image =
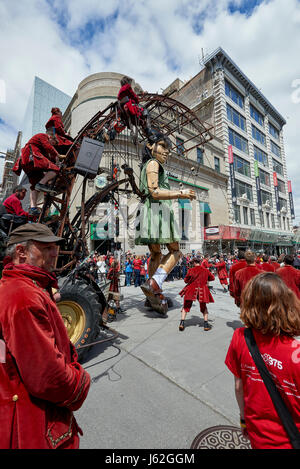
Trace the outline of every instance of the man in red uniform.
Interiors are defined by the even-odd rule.
[[[238,261],[232,264],[232,265],[229,272],[229,291],[231,296],[234,297],[234,287],[235,275],[240,269],[245,268],[247,264],[245,258],[245,252],[241,250],[238,253]]]
[[[9,214],[13,214],[28,219],[29,213],[23,210],[23,209],[21,201],[24,199],[27,191],[25,187],[19,185],[14,188],[13,193],[9,197],[4,200],[3,205],[5,208],[7,213]]]
[[[228,278],[226,266],[226,264],[223,256],[220,256],[219,261],[220,262],[216,262],[215,266],[217,270],[218,277],[222,286],[223,286],[224,292],[226,292],[228,291],[226,287],[228,284],[227,278]]]
[[[47,122],[45,126],[48,134],[56,137],[57,143],[53,146],[55,146],[59,153],[63,154],[67,153],[68,150],[73,143],[73,139],[65,132],[64,125],[62,121],[62,114],[59,108],[55,107],[50,110],[52,115]]]
[[[293,267],[293,263],[294,259],[292,255],[286,255],[284,258],[284,263],[285,265],[276,270],[276,274],[278,274],[289,288],[293,291],[300,300],[300,274],[299,270]]]
[[[275,268],[275,272],[279,267],[280,269],[280,265],[277,261],[277,257],[273,256],[270,256],[270,260],[269,261],[271,265]]]
[[[262,257],[263,262],[257,266],[262,270],[268,272],[275,272],[276,269],[274,264],[272,264],[269,262],[269,258],[268,256],[264,254]]]
[[[208,258],[209,260],[210,256],[209,254],[205,254],[204,257],[204,258],[201,263],[201,266],[208,269],[211,267],[213,266],[211,265],[213,264],[209,263]]]
[[[240,307],[241,301],[241,295],[243,290],[250,279],[256,275],[262,273],[262,270],[257,266],[256,261],[256,256],[252,251],[247,251],[245,254],[246,266],[238,271],[235,275],[234,288],[234,292],[235,304]]]
[[[213,298],[208,287],[208,282],[215,279],[214,275],[206,268],[201,265],[201,261],[198,257],[193,260],[194,266],[189,270],[184,280],[187,285],[180,291],[179,295],[184,297],[184,303],[181,312],[181,319],[179,327],[180,332],[184,330],[185,326],[184,322],[187,314],[190,310],[194,301],[198,300],[200,307],[200,311],[202,312],[204,319],[204,330],[207,331],[211,329],[211,327],[208,322],[208,316],[207,303],[214,302]]]
[[[1,344],[5,343],[5,354],[0,363],[0,449],[75,449],[79,447],[78,431],[82,434],[72,413],[80,408],[87,396],[90,384],[90,376],[78,363],[76,350],[69,340],[63,320],[54,300],[52,288],[57,288],[56,276],[50,272],[54,267],[57,251],[57,245],[62,239],[55,236],[47,226],[37,223],[26,223],[12,232],[8,243],[7,256],[11,258],[11,262],[5,265],[0,283],[0,334]]]
[[[55,194],[47,184],[55,178],[58,173],[60,168],[58,166],[60,156],[53,145],[55,142],[52,137],[44,133],[40,133],[35,135],[30,139],[22,150],[21,155],[18,159],[13,168],[13,171],[20,176],[22,168],[26,174],[31,184],[30,201],[30,213],[36,215],[38,211],[37,207],[38,191],[48,192],[55,196]]]

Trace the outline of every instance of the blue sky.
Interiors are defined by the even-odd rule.
[[[13,147],[17,133],[21,128],[34,76],[38,76],[73,97],[79,82],[90,74],[103,71],[117,72],[133,76],[144,89],[153,92],[159,92],[177,78],[188,80],[199,71],[202,52],[209,54],[221,46],[248,77],[286,119],[287,123],[284,130],[288,170],[293,186],[296,209],[300,223],[300,174],[298,167],[300,104],[295,97],[300,86],[297,81],[300,77],[300,63],[298,59],[300,47],[300,4],[298,0],[137,0],[29,0],[20,2],[0,0],[0,24],[1,30],[0,53],[3,66],[0,75],[0,81],[6,84],[6,102],[0,101],[0,151]]]

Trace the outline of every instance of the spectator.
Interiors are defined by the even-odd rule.
[[[277,257],[275,256],[270,256],[270,260],[269,261],[272,266],[274,266],[275,270],[276,271],[280,266],[280,265],[277,261]]]
[[[6,209],[6,213],[11,214],[13,214],[20,217],[24,217],[24,221],[26,222],[27,221],[29,216],[28,212],[24,211],[22,205],[21,201],[25,198],[27,192],[26,188],[20,185],[19,185],[14,188],[13,193],[14,194],[12,194],[4,200],[3,205]]]
[[[107,272],[107,266],[105,260],[105,256],[103,256],[99,255],[97,261],[97,267],[98,279],[100,282],[105,281],[106,276]]]
[[[141,285],[141,279],[140,275],[142,262],[140,256],[134,256],[133,265],[135,279],[134,277],[134,286],[137,287]]]
[[[5,265],[0,283],[0,324],[1,338],[6,342],[6,358],[4,363],[0,363],[0,449],[70,449],[79,447],[78,427],[73,412],[80,408],[86,398],[90,384],[90,376],[77,361],[77,354],[67,335],[67,331],[53,296],[53,288],[57,289],[57,280],[52,271],[54,267],[57,253],[57,245],[62,239],[55,236],[47,226],[37,223],[27,223],[14,230],[9,237],[7,254],[11,261]]]
[[[294,292],[299,299],[300,299],[300,271],[293,267],[293,260],[294,262],[293,256],[289,255],[285,255],[284,260],[284,266],[276,270],[276,272],[290,289]]]
[[[254,276],[262,272],[256,263],[256,255],[251,251],[247,251],[245,254],[245,258],[247,265],[243,268],[238,271],[235,275],[234,290],[234,295],[236,306],[240,306],[241,302],[241,298],[242,292],[249,280]]]
[[[125,282],[126,286],[130,286],[131,285],[133,270],[133,263],[130,257],[127,257],[127,259],[125,265]]]
[[[289,290],[276,273],[267,272],[258,275],[251,279],[245,288],[242,295],[241,319],[247,328],[251,328],[261,354],[281,394],[291,413],[295,423],[300,431],[300,387],[299,360],[291,359],[295,353],[295,342],[294,337],[300,335],[300,303],[294,293]],[[273,403],[250,354],[244,336],[244,327],[235,330],[227,354],[225,362],[230,371],[235,375],[235,393],[240,412],[241,423],[244,428],[244,433],[248,435],[253,449],[292,449],[291,444],[275,409]]]

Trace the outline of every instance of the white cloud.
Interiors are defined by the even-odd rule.
[[[261,2],[248,16],[228,9],[228,4],[242,7],[250,3],[242,0],[87,0],[25,0],[21,2],[0,0],[0,19],[1,33],[0,52],[3,65],[0,79],[6,82],[6,103],[0,102],[0,118],[15,129],[16,135],[21,124],[35,74],[72,96],[80,81],[87,75],[102,71],[119,72],[133,76],[144,89],[155,92],[165,87],[176,78],[189,79],[200,70],[199,60],[202,47],[207,54],[221,46],[286,119],[285,136],[288,170],[293,186],[296,210],[300,220],[300,173],[298,169],[299,124],[300,104],[293,101],[292,94],[296,89],[291,87],[293,81],[300,78],[299,56],[300,44],[299,24],[300,20],[300,3],[296,0],[274,0]],[[0,152],[14,145],[13,132],[2,125],[0,120]]]

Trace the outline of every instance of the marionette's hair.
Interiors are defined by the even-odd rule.
[[[131,85],[133,80],[133,79],[127,76],[123,76],[120,81],[122,87],[123,86],[127,84]]]

